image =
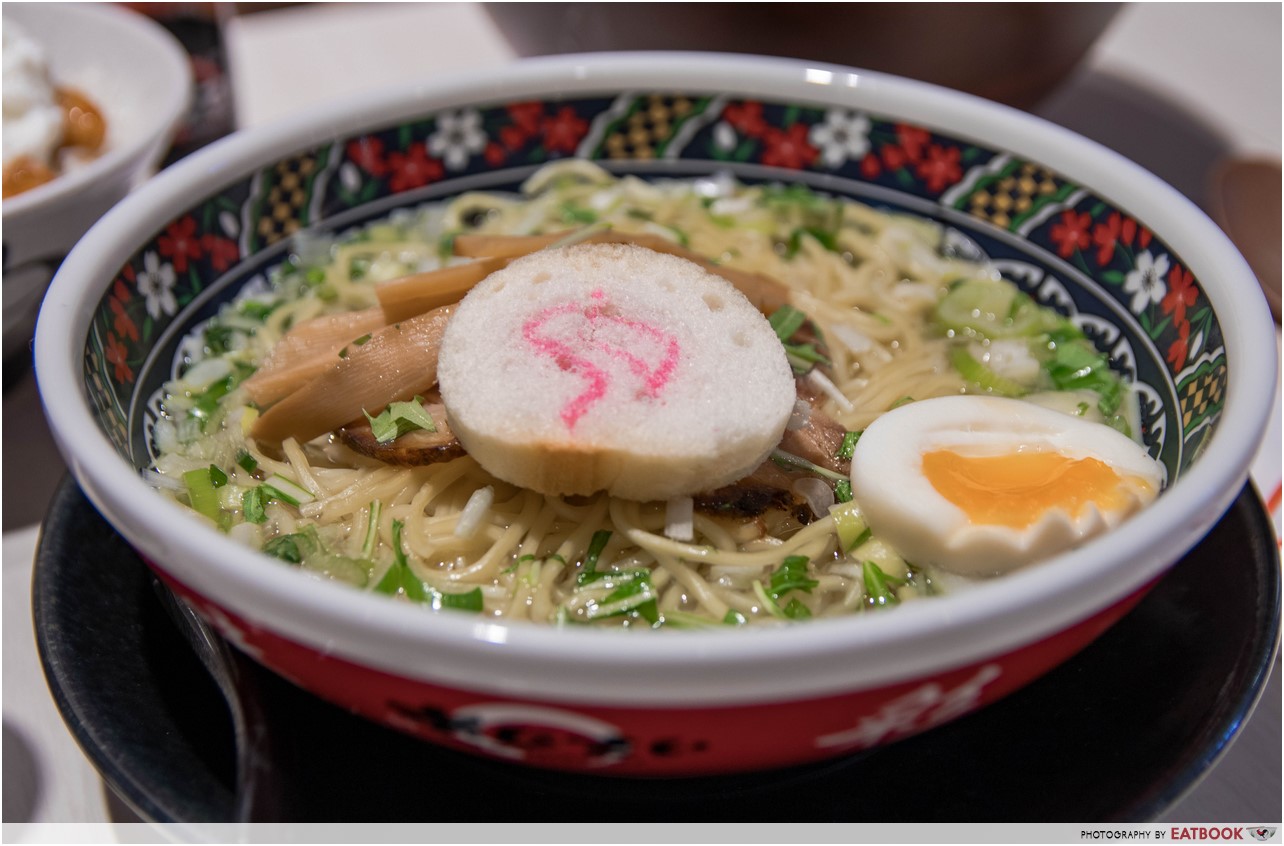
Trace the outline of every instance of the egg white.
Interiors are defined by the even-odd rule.
[[[1113,428],[1019,400],[988,396],[951,396],[912,402],[882,415],[864,431],[853,453],[851,476],[853,493],[872,531],[895,546],[910,562],[972,577],[994,576],[1066,550],[1118,524],[1152,500],[1163,486],[1165,470],[1142,446]],[[1119,474],[1126,495],[1123,507],[1102,509],[1090,502],[1075,515],[1054,506],[1026,528],[973,522],[963,510],[945,498],[921,472],[924,454],[944,449],[968,456],[995,456],[1026,452],[1056,452],[1070,459],[1097,458]]]

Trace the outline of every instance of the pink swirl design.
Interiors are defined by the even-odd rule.
[[[528,319],[522,326],[523,338],[542,355],[554,361],[561,370],[575,372],[586,381],[586,388],[563,407],[560,416],[569,429],[573,429],[580,418],[605,397],[611,388],[612,375],[586,357],[585,353],[597,352],[622,363],[643,382],[638,396],[657,397],[676,369],[680,354],[680,346],[674,337],[649,323],[625,318],[613,312],[602,291],[597,289],[590,293],[591,301],[583,304],[569,303],[547,307]],[[651,367],[644,358],[634,351],[595,337],[595,329],[604,323],[626,328],[641,340],[648,339],[663,348],[664,353],[658,365]],[[544,334],[545,325],[557,316],[581,314],[586,322],[579,332],[558,335]]]

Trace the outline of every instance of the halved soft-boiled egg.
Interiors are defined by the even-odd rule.
[[[951,396],[911,402],[881,416],[864,431],[853,453],[851,477],[853,493],[871,530],[912,562],[970,576],[996,575],[1066,550],[1122,522],[1157,496],[1166,475],[1163,466],[1150,457],[1145,448],[1113,428],[1019,400],[987,396]]]

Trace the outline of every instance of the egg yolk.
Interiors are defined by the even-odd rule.
[[[1046,512],[1055,508],[1076,516],[1090,502],[1104,511],[1128,508],[1132,500],[1121,477],[1111,466],[1095,458],[1072,459],[1054,452],[1022,452],[992,456],[964,456],[949,450],[939,450],[923,455],[923,474],[939,493],[965,513],[973,523],[995,524],[1023,528],[1034,523]],[[1150,487],[1142,480],[1132,480],[1138,484]]]

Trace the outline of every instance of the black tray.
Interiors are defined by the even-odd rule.
[[[1016,822],[1144,821],[1160,816],[1212,766],[1252,710],[1273,665],[1280,623],[1280,556],[1267,515],[1252,488],[1246,488],[1216,527],[1131,613],[1083,652],[1045,677],[981,712],[887,747],[820,765],[718,778],[651,780],[592,777],[541,772],[461,755],[384,729],[319,700],[244,658],[237,661],[252,706],[268,725],[267,759],[253,785],[238,783],[235,736],[228,706],[157,597],[161,586],[70,480],[63,482],[46,520],[37,555],[32,597],[39,650],[55,700],[72,732],[109,785],[144,818],[156,822],[302,821],[415,822],[522,821],[633,822],[731,821]]]

